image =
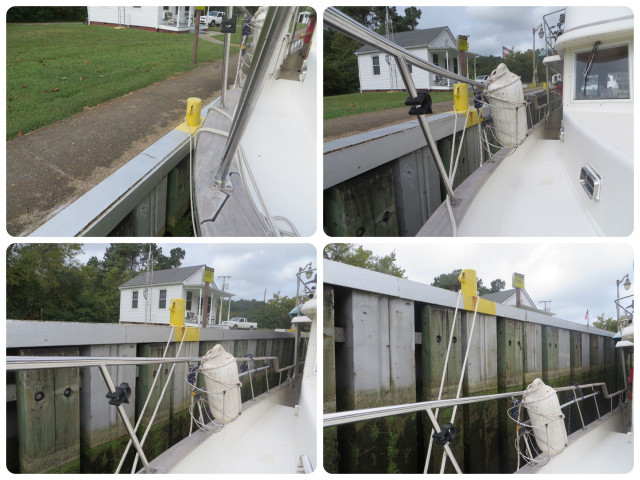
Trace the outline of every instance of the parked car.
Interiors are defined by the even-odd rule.
[[[241,317],[234,317],[227,322],[223,322],[223,326],[225,324],[231,329],[246,329],[251,330],[257,327],[257,323],[248,321],[247,318]]]
[[[475,79],[477,82],[483,84],[483,85],[487,83],[486,82],[489,76],[487,75],[479,75],[481,76],[477,76]]]
[[[223,12],[215,11],[210,11],[206,16],[202,17],[201,18],[201,23],[205,23],[206,23],[210,26],[219,26],[221,25],[224,14]],[[203,22],[203,18],[204,18],[204,22]]]

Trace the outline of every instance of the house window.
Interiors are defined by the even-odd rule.
[[[191,311],[192,301],[192,293],[191,291],[187,291],[186,298],[186,306],[185,304],[186,311]]]
[[[593,49],[575,54],[576,66],[574,100],[630,99],[629,51],[628,44],[604,48],[600,47],[594,51]],[[583,75],[586,70],[587,75]]]
[[[158,308],[162,309],[166,308],[166,295],[167,291],[165,290],[160,290],[159,293],[159,303]]]
[[[379,58],[378,56],[374,56],[373,58],[372,56],[373,66],[373,75],[380,75],[380,69]]]
[[[132,294],[132,307],[133,309],[137,309],[138,307],[138,291],[133,291]]]
[[[432,63],[436,65],[440,65],[439,64],[438,54],[433,54],[432,57]]]
[[[163,6],[163,10],[165,11],[167,11],[171,8],[168,6]]]
[[[453,60],[453,72],[457,74],[458,72],[458,60],[459,59],[455,58]]]
[[[409,73],[412,73],[412,65],[411,63],[407,63],[407,65]]]

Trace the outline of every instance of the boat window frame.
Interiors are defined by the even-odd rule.
[[[580,89],[578,83],[583,76],[584,72],[578,70],[578,64],[577,55],[588,53],[593,50],[593,44],[587,47],[575,50],[572,54],[573,68],[573,73],[574,77],[571,83],[571,101],[576,103],[583,104],[607,102],[608,103],[628,103],[633,101],[633,79],[632,62],[633,50],[631,41],[627,40],[622,42],[608,43],[602,42],[598,47],[597,51],[598,53],[615,48],[623,47],[627,47],[627,69],[629,80],[629,96],[625,98],[612,97],[610,98],[600,96],[595,98],[578,98],[577,96]],[[594,62],[597,60],[597,54]]]

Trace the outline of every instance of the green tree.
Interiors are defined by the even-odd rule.
[[[618,332],[619,330],[618,324],[616,320],[610,317],[606,319],[604,313],[597,316],[597,320],[594,321],[593,324],[594,327],[613,332]]]
[[[80,265],[75,256],[82,252],[81,246],[76,244],[66,244],[48,243],[46,244],[12,244],[7,251],[7,317],[18,319],[53,319],[58,316],[63,315],[66,320],[72,312],[78,290],[77,285],[79,279],[77,275]]]
[[[372,251],[367,249],[360,245],[350,244],[334,243],[326,246],[323,252],[324,258],[359,267],[402,278],[406,271],[396,264],[396,253],[394,251],[387,255],[379,256],[374,255]]]
[[[437,287],[457,292],[460,290],[461,286],[458,278],[462,271],[462,269],[456,269],[449,273],[441,274],[435,277],[431,285]],[[484,287],[482,279],[478,278],[477,281],[477,291],[480,296],[501,291],[505,288],[505,281],[498,279],[493,280],[490,284],[490,288]]]

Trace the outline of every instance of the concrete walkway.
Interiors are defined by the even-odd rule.
[[[8,233],[13,236],[27,235],[51,216],[99,183],[178,125],[184,120],[187,97],[200,97],[205,105],[220,95],[222,61],[217,61],[129,94],[11,140],[6,143],[6,223]],[[231,56],[228,81],[232,82],[235,75],[237,56]]]

